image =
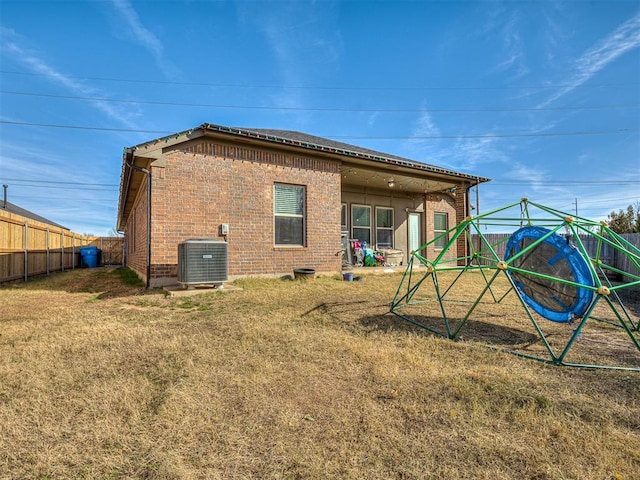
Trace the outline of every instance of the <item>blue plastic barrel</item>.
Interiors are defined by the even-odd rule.
[[[95,246],[87,246],[85,247],[81,247],[80,250],[81,259],[84,267],[85,266],[88,268],[94,268],[98,267],[99,263],[98,258],[99,260],[99,249]]]

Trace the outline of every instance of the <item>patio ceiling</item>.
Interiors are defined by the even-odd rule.
[[[346,186],[350,185],[375,189],[412,193],[433,193],[446,191],[464,183],[471,184],[468,180],[459,179],[448,177],[441,177],[431,174],[423,174],[422,172],[410,171],[406,171],[402,168],[390,169],[373,169],[356,165],[342,164],[341,169],[342,185]]]

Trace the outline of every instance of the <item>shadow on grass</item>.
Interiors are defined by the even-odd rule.
[[[458,338],[497,346],[510,347],[528,345],[538,342],[540,338],[534,333],[519,329],[476,320],[469,320],[460,331]],[[421,332],[426,335],[433,335],[446,337],[446,327],[442,318],[426,316],[411,316],[412,320],[429,328],[420,327],[393,314],[389,314],[364,317],[359,322],[368,329],[402,331],[409,331],[415,333]],[[435,334],[432,330],[439,331],[442,335]],[[458,323],[451,323],[452,330]]]
[[[389,312],[389,305],[369,300],[356,300],[358,301],[324,302],[302,314],[302,318],[315,314],[325,316],[341,322],[341,327],[348,329],[350,325],[355,325],[368,331],[399,332],[408,332],[421,335],[438,335],[431,330],[442,332],[442,336],[446,338],[446,328],[442,317],[419,315],[411,315],[412,320],[427,327],[421,327]],[[470,319],[462,328],[457,338],[502,347],[517,347],[527,346],[540,341],[539,337],[533,330],[529,330],[482,321]],[[455,320],[449,324],[455,329],[460,320]]]
[[[631,313],[637,317],[640,317],[640,287],[633,287],[629,288],[623,289],[618,292],[619,299],[624,305],[627,311]]]
[[[624,330],[605,325],[603,329],[600,323],[593,322],[583,329],[583,333],[567,351],[565,362],[595,367],[640,369],[640,353]],[[532,325],[529,331],[526,327],[510,326],[470,319],[460,330],[455,340],[470,342],[505,351],[532,356],[544,361],[551,361],[551,357],[544,347],[544,342]],[[409,332],[446,338],[446,327],[441,317],[412,315],[411,320],[427,328],[422,327],[390,313],[383,315],[374,315],[360,318],[360,324],[368,330]],[[561,325],[550,323],[544,326],[546,340],[558,355],[567,347],[572,333],[571,326]],[[458,325],[453,320],[450,324],[453,331]]]

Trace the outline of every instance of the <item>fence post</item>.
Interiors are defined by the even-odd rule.
[[[26,282],[28,279],[28,221],[25,221],[24,224],[24,281]]]
[[[75,233],[72,233],[72,269],[75,270],[75,261],[76,257],[75,248]]]
[[[48,227],[46,230],[46,275],[48,276],[50,273],[50,230]]]
[[[65,231],[61,230],[61,271],[64,272],[65,261],[64,254],[64,232]]]

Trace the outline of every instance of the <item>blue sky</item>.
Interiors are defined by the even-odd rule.
[[[481,213],[525,198],[572,213],[596,220],[640,201],[640,3],[636,1],[322,1],[54,1],[0,1],[0,183],[8,184],[9,201],[81,233],[108,235],[115,227],[123,148],[208,122],[228,126],[297,130],[493,179],[479,188]]]

